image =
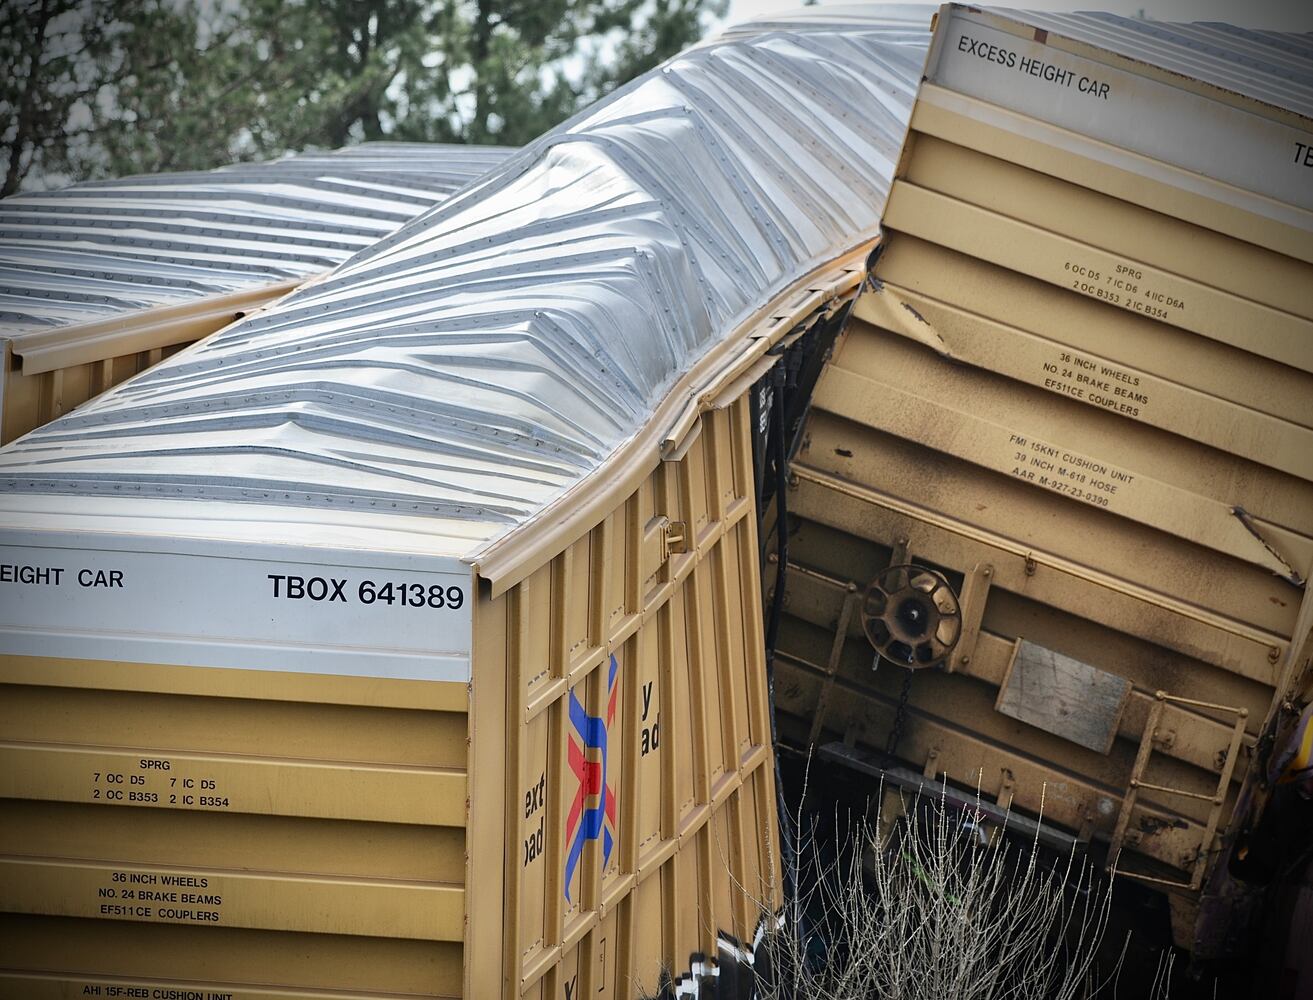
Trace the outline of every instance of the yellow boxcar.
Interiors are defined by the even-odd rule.
[[[757,935],[779,904],[776,813],[758,567],[750,391],[787,343],[847,305],[858,287],[888,181],[852,166],[895,153],[929,37],[921,24],[858,13],[746,27],[688,52],[513,159],[480,184],[316,281],[0,450],[0,995],[19,997],[106,995],[265,997],[626,997],[689,986],[722,961],[750,967]]]
[[[133,532],[53,538],[42,528],[5,533],[6,620],[21,619],[31,638],[11,637],[4,658],[0,889],[5,960],[0,992],[25,997],[82,995],[85,989],[203,988],[236,996],[461,994],[516,992],[529,996],[631,995],[626,979],[643,969],[647,987],[673,955],[715,951],[718,932],[748,942],[777,885],[769,724],[764,683],[746,398],[703,416],[683,458],[663,463],[604,521],[497,597],[466,563],[426,554],[261,544],[218,544]]]
[[[797,517],[779,687],[795,741],[832,743],[826,754],[877,774],[892,766],[904,782],[943,777],[999,806],[1038,816],[1073,840],[1102,842],[1121,874],[1170,893],[1178,941],[1212,954],[1223,946],[1225,855],[1245,825],[1235,803],[1268,779],[1255,743],[1303,705],[1307,655],[1296,655],[1313,619],[1305,583],[1313,563],[1313,194],[1294,149],[1313,132],[1310,89],[1282,81],[1286,52],[1272,39],[1243,55],[1222,28],[1139,26],[1094,15],[1003,17],[955,5],[943,9],[884,218],[885,234],[865,291],[819,384],[798,457],[790,506]],[[1207,55],[1182,39],[1213,30]]]

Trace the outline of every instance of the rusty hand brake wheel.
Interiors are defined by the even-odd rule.
[[[958,597],[942,574],[922,566],[909,564],[890,567],[879,574],[866,589],[862,606],[862,625],[867,638],[878,653],[891,662],[913,669],[938,665],[951,653],[961,636],[962,618]]]

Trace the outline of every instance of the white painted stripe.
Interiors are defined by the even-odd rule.
[[[21,654],[263,670],[282,670],[391,678],[469,681],[473,595],[470,570],[452,559],[448,569],[341,566],[328,551],[324,562],[289,562],[278,558],[277,546],[266,546],[263,558],[0,544],[0,652]]]
[[[1300,208],[1313,209],[1313,155],[1303,155],[1313,143],[1313,129],[1305,132],[1260,114],[1257,102],[1251,111],[1178,87],[987,26],[980,20],[955,10],[943,31],[937,65],[928,69],[928,81],[1058,126]]]

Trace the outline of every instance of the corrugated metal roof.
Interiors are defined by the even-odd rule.
[[[454,555],[470,552],[470,523],[486,525],[490,538],[519,524],[585,476],[640,428],[677,379],[767,302],[817,267],[874,238],[923,67],[931,7],[900,16],[876,10],[744,28],[682,54],[516,154],[477,185],[353,258],[332,274],[0,451],[0,488],[11,493],[160,497],[284,506],[284,518],[303,522],[329,517],[322,511],[365,510],[429,516],[434,534],[450,534]],[[100,498],[98,514],[116,506]]]
[[[334,152],[300,154],[265,163],[236,165],[210,171],[157,174],[81,183],[56,191],[19,194],[0,201],[0,333],[20,341],[24,335],[307,277],[327,271],[469,183],[505,158],[507,148],[433,144],[371,143]]]
[[[1313,120],[1313,34],[1256,31],[1216,22],[1174,23],[1140,19],[1104,12],[1053,13],[989,7],[991,12],[1176,73],[1291,112]]]

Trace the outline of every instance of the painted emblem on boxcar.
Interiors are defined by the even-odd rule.
[[[614,834],[617,824],[616,798],[608,777],[608,732],[616,713],[618,661],[612,654],[607,669],[607,697],[605,715],[590,716],[572,689],[569,696],[569,716],[574,732],[570,734],[568,746],[568,764],[579,783],[566,820],[566,841],[569,845],[565,871],[565,897],[569,900],[574,873],[586,843],[601,838],[604,868],[614,847]]]

